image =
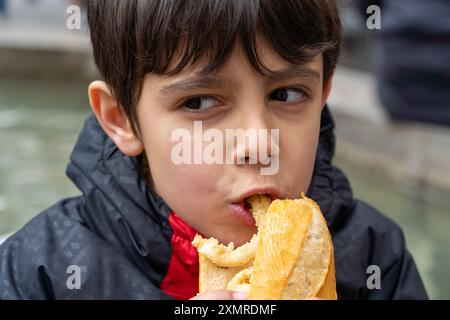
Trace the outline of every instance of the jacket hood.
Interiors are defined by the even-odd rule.
[[[121,241],[116,236],[120,229],[124,229],[133,239],[133,245],[141,255],[147,256],[149,245],[161,245],[152,241],[152,229],[160,229],[169,239],[172,231],[168,221],[171,210],[160,196],[156,194],[151,187],[139,173],[136,158],[124,155],[102,129],[94,115],[90,115],[86,121],[71,155],[66,171],[67,176],[73,181],[85,197],[85,206],[83,219],[90,227],[114,243]],[[339,221],[353,205],[352,191],[347,180],[340,170],[331,164],[335,147],[334,122],[327,106],[322,111],[320,135],[312,180],[307,195],[316,201],[320,205],[332,233]],[[120,243],[121,246],[130,246],[126,243]]]

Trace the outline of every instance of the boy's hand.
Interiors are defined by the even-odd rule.
[[[191,298],[190,300],[245,300],[247,299],[247,295],[245,293],[237,291],[219,290],[215,291],[208,291],[201,294],[199,294]]]

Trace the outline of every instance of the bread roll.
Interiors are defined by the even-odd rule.
[[[232,242],[227,246],[219,243],[215,238],[203,239],[199,234],[195,237],[193,244],[199,252],[199,294],[206,291],[224,289],[248,292],[249,299],[306,299],[316,297],[326,299],[337,299],[335,278],[333,244],[327,225],[318,205],[312,200],[302,195],[301,199],[274,200],[273,202],[263,195],[257,195],[249,198],[258,228],[258,233],[247,243],[235,249]]]

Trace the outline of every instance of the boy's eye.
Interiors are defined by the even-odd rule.
[[[271,99],[289,103],[296,103],[300,102],[306,98],[306,95],[302,90],[298,89],[285,88],[281,88],[274,91],[269,95]]]
[[[182,106],[187,109],[192,110],[205,110],[215,106],[220,103],[217,100],[212,97],[208,96],[197,96],[199,97],[190,98],[183,103]]]

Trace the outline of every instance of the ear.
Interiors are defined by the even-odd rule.
[[[129,156],[136,156],[142,153],[144,149],[141,141],[136,137],[131,128],[130,122],[128,118],[112,95],[106,83],[102,81],[94,81],[89,85],[88,92],[90,104],[93,111],[100,125],[105,132],[113,141],[120,150],[125,154]]]
[[[322,102],[322,107],[324,107],[328,99],[329,95],[331,91],[333,79],[334,74],[334,70],[333,72],[328,79],[323,89]]]

